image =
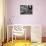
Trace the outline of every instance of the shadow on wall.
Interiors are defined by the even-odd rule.
[[[42,29],[42,42],[46,42],[46,26],[43,26]]]

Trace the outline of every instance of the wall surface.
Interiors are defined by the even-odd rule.
[[[2,27],[3,25],[3,0],[0,0],[0,41],[4,40],[3,39],[2,35],[3,36],[2,28],[4,27]],[[1,34],[1,32],[2,32],[2,33]],[[1,39],[1,37],[2,37],[2,38]]]
[[[7,24],[40,24],[42,27],[43,37],[46,37],[46,0],[7,0]],[[29,15],[21,15],[20,12],[20,5],[32,5],[33,7],[33,14]],[[9,18],[10,18],[10,19],[9,20]]]

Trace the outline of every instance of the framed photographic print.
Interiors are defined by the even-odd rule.
[[[32,5],[20,5],[20,14],[32,14],[33,12],[32,11],[32,7],[33,9]]]

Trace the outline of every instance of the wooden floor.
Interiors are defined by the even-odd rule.
[[[7,43],[6,43],[2,46],[46,46],[46,43],[31,43],[30,41],[18,40],[14,41],[16,40],[12,41],[14,42],[11,41]]]
[[[29,41],[20,40],[16,40],[16,41],[11,42],[13,41],[11,41],[7,43],[6,43],[2,46],[31,46],[31,42]]]

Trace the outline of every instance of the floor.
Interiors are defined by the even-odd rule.
[[[11,42],[13,41],[11,41],[7,43],[6,43],[2,46],[46,46],[46,43],[31,43],[30,41],[18,40],[16,41]]]
[[[16,41],[11,42],[13,41],[11,41],[3,45],[6,46],[26,46],[31,45],[31,42],[29,41],[20,40],[16,40]]]

